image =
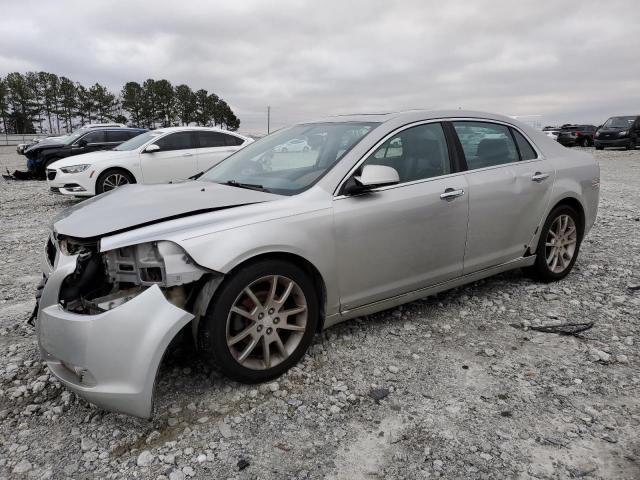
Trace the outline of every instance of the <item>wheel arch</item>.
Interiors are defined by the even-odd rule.
[[[292,264],[302,268],[308,274],[312,281],[318,295],[319,306],[319,312],[320,316],[318,324],[318,331],[323,330],[324,318],[326,313],[327,293],[326,285],[323,277],[319,270],[312,262],[300,255],[294,253],[282,251],[274,251],[257,254],[249,258],[245,259],[234,267],[227,275],[233,274],[238,269],[253,263],[267,259],[272,260],[278,260]]]
[[[301,268],[307,273],[312,281],[318,296],[319,319],[317,331],[322,331],[324,324],[326,314],[327,296],[327,289],[325,281],[319,270],[312,262],[300,255],[294,253],[283,251],[272,251],[259,253],[243,259],[223,274],[223,278],[208,295],[209,297],[206,301],[207,304],[214,298],[224,280],[231,277],[240,269],[263,260],[278,260],[292,264]],[[195,324],[194,335],[197,335],[197,330],[199,330],[199,325]]]
[[[580,201],[575,197],[571,196],[567,196],[557,201],[549,211],[549,214],[558,207],[564,205],[571,207],[578,212],[579,216],[581,234],[583,236],[586,222],[586,219],[584,207]]]
[[[96,168],[95,182],[94,191],[98,192],[97,191],[97,187],[98,181],[101,176],[109,172],[116,171],[121,171],[126,173],[130,175],[134,179],[134,183],[138,183],[139,180],[135,174],[132,170],[122,166],[118,165],[110,165],[99,171]]]

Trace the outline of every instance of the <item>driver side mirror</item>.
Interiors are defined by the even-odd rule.
[[[145,148],[145,153],[152,153],[160,150],[160,147],[156,144],[152,144]]]
[[[360,176],[354,176],[352,181],[345,187],[345,194],[355,194],[370,190],[374,188],[397,184],[399,183],[399,174],[394,168],[382,165],[365,165],[362,170]]]

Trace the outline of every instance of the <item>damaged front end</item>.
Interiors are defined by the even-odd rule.
[[[156,372],[167,346],[181,329],[200,314],[204,285],[217,282],[222,275],[197,266],[179,245],[166,241],[149,242],[100,253],[99,241],[59,238],[49,242],[45,252],[45,272],[48,266],[48,277],[40,299],[37,325],[41,354],[51,370],[67,387],[86,399],[104,408],[142,417],[151,417]]]

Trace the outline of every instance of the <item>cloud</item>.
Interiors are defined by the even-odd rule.
[[[635,1],[582,1],[576,6],[548,1],[393,1],[371,0],[310,2],[294,0],[216,2],[206,1],[183,1],[40,2],[25,0],[3,4],[0,25],[0,75],[11,71],[46,70],[89,84],[100,82],[117,91],[125,81],[161,78],[214,92],[225,98],[239,115],[245,131],[258,132],[266,128],[266,105],[272,105],[272,123],[275,127],[328,114],[369,111],[390,111],[412,108],[474,108],[515,115],[541,114],[547,123],[569,121],[599,123],[611,114],[640,113],[640,63],[636,60],[640,28]]]

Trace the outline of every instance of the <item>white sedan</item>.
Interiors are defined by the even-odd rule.
[[[145,184],[166,183],[184,180],[215,165],[253,140],[233,132],[215,128],[195,127],[172,127],[150,131],[135,137],[111,150],[94,152],[62,159],[51,164],[47,169],[47,180],[52,192],[77,196],[91,196],[105,192],[129,183],[141,183]]]
[[[311,147],[305,139],[294,138],[278,146],[274,147],[274,151],[280,153],[310,151]]]

